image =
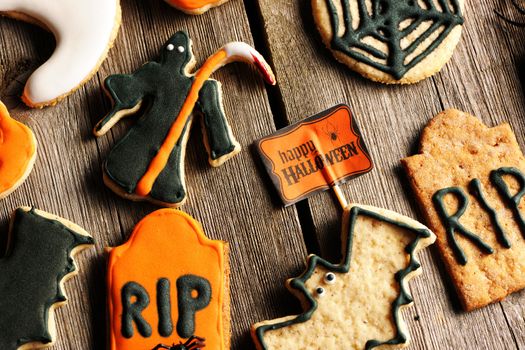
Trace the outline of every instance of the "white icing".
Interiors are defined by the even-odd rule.
[[[223,49],[224,49],[228,57],[238,57],[249,61],[250,62],[254,62],[253,55],[260,56],[256,50],[249,45],[243,42],[232,42],[225,45]]]
[[[118,0],[0,0],[0,12],[7,12],[16,11],[36,19],[47,27],[55,36],[57,45],[51,57],[30,76],[25,87],[25,95],[33,104],[41,104],[52,101],[63,95],[68,93],[83,82],[92,72],[103,59],[116,26],[117,16],[120,10]]]
[[[170,51],[174,50],[174,45],[172,44],[168,44],[166,48],[169,52]]]
[[[185,50],[186,49],[182,46],[178,46],[177,50],[179,51],[177,52],[183,53]]]

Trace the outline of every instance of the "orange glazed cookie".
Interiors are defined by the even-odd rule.
[[[174,7],[188,14],[197,15],[202,14],[207,11],[211,8],[219,6],[227,2],[229,0],[164,0],[169,4]]]
[[[489,129],[475,117],[457,110],[446,110],[433,118],[423,131],[420,142],[420,154],[402,160],[418,202],[423,211],[429,226],[437,234],[437,245],[465,310],[469,311],[503,299],[509,294],[525,287],[525,222],[523,216],[524,205],[521,200],[525,192],[525,160],[513,132],[507,123]]]
[[[22,184],[31,172],[36,156],[36,140],[32,131],[25,125],[11,118],[7,109],[4,104],[0,101],[0,199],[6,197]]]
[[[110,251],[108,272],[107,276],[110,330],[110,350],[161,349],[183,344],[186,349],[197,349],[203,347],[219,350],[229,349],[230,336],[229,282],[228,246],[226,242],[210,240],[206,237],[199,223],[188,215],[178,210],[170,209],[161,209],[147,216],[137,224],[128,242]]]

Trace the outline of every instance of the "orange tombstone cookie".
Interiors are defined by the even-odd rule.
[[[36,157],[36,140],[33,133],[27,126],[11,118],[7,109],[4,104],[0,101],[0,199],[5,197],[14,191],[17,187],[21,185],[31,171]]]
[[[178,210],[170,209],[161,209],[147,216],[139,222],[127,243],[110,251],[108,273],[107,277],[110,331],[110,350],[157,349],[185,343],[186,348],[203,347],[220,350],[229,349],[230,335],[228,246],[226,242],[210,240],[206,237],[199,223],[188,215]]]

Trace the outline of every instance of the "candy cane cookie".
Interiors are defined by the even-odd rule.
[[[43,27],[54,35],[56,40],[56,47],[51,57],[34,72],[28,79],[21,99],[30,107],[37,108],[54,105],[77,89],[93,76],[106,57],[109,50],[112,46],[120,25],[121,19],[120,5],[118,0],[40,0],[36,1],[28,0],[0,0],[0,14]]]

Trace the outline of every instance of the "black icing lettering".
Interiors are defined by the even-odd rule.
[[[177,331],[180,337],[184,338],[188,338],[194,334],[195,326],[195,316],[196,312],[203,309],[208,306],[211,300],[211,286],[208,280],[198,276],[192,275],[185,275],[178,278],[177,282],[178,302],[179,318],[177,324]],[[195,290],[196,296],[192,295]]]
[[[503,167],[492,171],[490,174],[490,180],[506,204],[512,211],[523,237],[525,237],[525,221],[519,209],[519,205],[525,193],[525,177],[521,171],[514,167]],[[518,181],[520,188],[516,194],[512,195],[508,186],[503,177],[504,175],[513,176]]]
[[[133,282],[127,282],[122,288],[121,293],[122,305],[123,309],[122,313],[121,332],[125,338],[132,338],[134,334],[133,323],[136,323],[137,331],[144,337],[150,337],[152,334],[152,328],[144,318],[141,313],[149,304],[149,296],[147,291],[140,284]]]
[[[446,230],[448,239],[457,260],[461,265],[466,265],[467,259],[463,251],[456,240],[456,233],[460,233],[487,254],[491,254],[495,251],[478,236],[464,227],[459,221],[460,217],[464,214],[469,202],[468,197],[462,189],[458,187],[449,187],[438,191],[434,194],[432,199],[436,210],[440,218],[442,223]],[[445,207],[444,198],[447,195],[454,195],[458,201],[458,208],[455,214],[450,214]]]
[[[165,278],[160,278],[157,283],[157,308],[159,321],[158,328],[159,334],[163,337],[169,337],[173,332],[173,325],[171,312],[170,281]]]

